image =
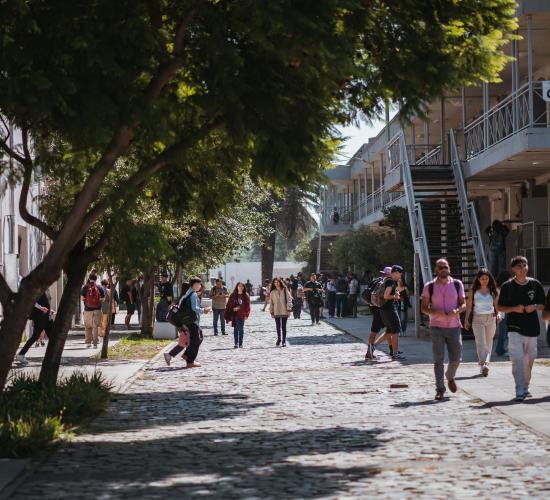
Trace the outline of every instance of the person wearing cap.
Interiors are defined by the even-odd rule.
[[[380,313],[380,308],[372,304],[369,304],[372,316],[371,331],[369,335],[367,352],[364,359],[375,359],[375,343],[377,335],[384,326]],[[374,289],[374,286],[380,281],[384,280],[391,272],[391,267],[387,266],[379,272],[380,276],[369,284],[369,289]]]
[[[384,335],[388,337],[388,342],[390,346],[390,354],[393,360],[397,360],[404,359],[398,350],[398,341],[401,328],[400,320],[396,306],[400,299],[400,293],[398,289],[398,280],[402,277],[403,269],[400,265],[395,265],[390,268],[390,276],[386,277],[384,281],[384,298],[385,302],[380,308],[380,314],[386,330]]]

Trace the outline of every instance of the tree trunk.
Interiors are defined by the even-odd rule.
[[[114,294],[116,283],[113,283],[112,275],[111,271],[108,272],[110,293],[109,296],[109,312],[103,338],[100,359],[108,359],[108,350],[110,331],[111,327],[112,313],[112,308],[114,300]]]
[[[144,274],[143,293],[141,299],[142,309],[141,318],[142,322],[141,327],[141,334],[146,337],[152,337],[153,329],[153,321],[154,309],[152,299],[154,300],[154,269],[150,268]]]
[[[40,380],[44,382],[55,384],[57,380],[59,369],[64,348],[72,322],[79,298],[81,288],[84,281],[88,266],[94,259],[93,257],[84,255],[82,252],[84,245],[81,241],[78,246],[71,252],[65,269],[67,277],[67,281],[65,285],[47,347],[40,374]]]
[[[4,317],[1,323],[0,332],[0,392],[4,387],[15,355],[20,343],[27,321],[35,302],[43,292],[36,292],[27,294],[19,292],[11,294],[6,304],[2,304]]]
[[[276,233],[273,227],[273,230],[264,240],[261,247],[261,263],[262,285],[266,279],[273,279],[274,257],[275,253]]]

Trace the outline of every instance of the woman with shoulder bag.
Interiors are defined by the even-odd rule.
[[[283,280],[279,278],[274,278],[271,285],[270,294],[270,306],[271,316],[275,319],[277,334],[276,348],[280,346],[282,340],[282,347],[286,347],[287,323],[289,317],[292,310],[292,298]]]
[[[242,348],[243,346],[244,327],[245,321],[249,316],[251,308],[250,303],[250,297],[246,290],[244,283],[238,282],[226,305],[225,318],[227,322],[231,321],[234,329],[234,339],[235,343],[234,348]]]
[[[485,268],[481,268],[477,274],[475,279],[468,293],[464,328],[468,329],[472,328],[475,339],[480,371],[483,376],[488,376],[489,370],[489,364],[492,351],[493,341],[497,324],[501,319],[500,315],[496,312],[496,306],[498,303],[498,290],[496,282],[489,270]]]

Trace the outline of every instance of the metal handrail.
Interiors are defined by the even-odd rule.
[[[424,283],[427,283],[432,277],[429,253],[426,235],[420,203],[416,203],[410,165],[406,151],[406,143],[404,131],[401,131],[400,138],[400,148],[403,161],[401,165],[406,199],[409,218],[415,251],[419,256],[421,270]]]
[[[452,128],[449,135],[450,139],[451,165],[457,189],[458,198],[466,237],[472,244],[476,258],[476,264],[480,267],[487,267],[487,261],[484,248],[474,203],[468,201],[466,186],[455,136],[455,132]]]

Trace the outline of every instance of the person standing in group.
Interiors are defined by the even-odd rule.
[[[248,319],[251,310],[250,301],[250,297],[246,291],[246,287],[242,282],[238,282],[226,305],[225,316],[226,321],[231,321],[234,329],[234,334],[235,348],[243,348],[244,327],[246,319]]]
[[[156,307],[156,321],[161,322],[166,322],[166,319],[170,305],[172,304],[174,300],[173,287],[168,274],[166,271],[163,271],[160,276],[160,281],[158,285],[158,290],[160,297],[159,301]]]
[[[312,326],[320,323],[320,308],[322,305],[322,285],[317,281],[317,277],[315,273],[311,273],[310,280],[306,282],[304,286],[304,290],[306,297],[311,318]]]
[[[275,319],[277,334],[276,348],[282,345],[282,347],[286,347],[287,323],[288,318],[292,309],[292,297],[285,284],[281,278],[274,278],[270,290],[270,306],[271,316]]]
[[[25,356],[27,352],[33,344],[34,342],[38,340],[43,332],[49,337],[53,324],[50,302],[47,292],[44,292],[39,298],[35,304],[31,313],[30,318],[33,322],[33,332],[31,336],[16,356],[16,360],[23,365],[27,365],[28,363]]]
[[[398,315],[399,315],[401,329],[400,334],[402,336],[406,336],[407,325],[408,321],[408,311],[411,307],[409,289],[403,277],[398,279],[397,286],[398,284],[397,290],[399,291],[400,297],[399,301],[397,304]]]
[[[367,302],[370,308],[372,317],[371,330],[369,335],[367,351],[365,355],[365,360],[376,360],[375,349],[376,338],[380,331],[385,327],[380,313],[380,308],[372,303],[373,302],[367,298],[372,296],[372,292],[379,283],[383,282],[385,278],[389,276],[391,272],[391,267],[387,266],[379,272],[380,276],[370,282],[366,290]]]
[[[124,286],[121,291],[121,299],[124,303],[126,307],[125,325],[128,330],[130,329],[130,322],[132,317],[136,310],[136,299],[138,292],[134,285],[134,280],[129,279]]]
[[[265,279],[263,288],[264,294],[264,306],[262,310],[263,311],[265,311],[267,306],[269,305],[269,301],[270,285],[270,281],[269,279]]]
[[[496,282],[489,270],[485,268],[481,268],[478,272],[469,290],[466,305],[466,310],[464,326],[466,330],[472,329],[475,339],[476,347],[481,374],[486,377],[489,373],[489,365],[497,323],[500,319],[500,315],[497,313],[498,295],[498,290]]]
[[[183,325],[189,330],[189,344],[185,347],[177,345],[168,352],[164,354],[166,364],[170,365],[172,358],[176,356],[185,349],[185,351],[182,357],[186,362],[186,368],[190,368],[201,367],[200,363],[196,362],[200,346],[203,340],[202,330],[200,328],[200,318],[202,313],[206,314],[211,310],[208,308],[202,308],[198,294],[202,287],[202,280],[198,277],[192,277],[189,282],[189,286],[178,302],[178,307],[184,307],[184,302],[188,300],[190,310],[194,312],[195,318],[193,322]]]
[[[349,288],[348,303],[350,307],[350,312],[353,318],[357,318],[357,303],[359,292],[359,287],[360,289],[358,278],[357,280],[357,275],[353,273],[349,273],[348,276]]]
[[[245,287],[247,292],[251,297],[253,294],[253,286],[249,279],[247,280],[245,284]]]
[[[296,297],[293,301],[293,311],[294,319],[301,319],[301,315],[303,303],[305,295],[303,287],[303,283],[299,282],[298,287],[296,291]]]
[[[505,313],[508,327],[509,347],[510,358],[512,362],[512,370],[515,382],[516,395],[515,400],[522,401],[527,397],[531,396],[529,389],[533,363],[537,355],[537,338],[540,334],[540,326],[537,311],[543,311],[545,303],[544,289],[538,280],[528,277],[528,260],[522,256],[517,256],[511,259],[511,267],[514,277],[502,285],[497,306],[499,312]]]
[[[508,334],[506,316],[507,315],[503,313],[499,313],[501,316],[501,321],[497,325],[497,339],[495,347],[495,353],[499,356],[505,356],[508,352],[507,350]],[[498,290],[500,290],[503,284],[510,279],[512,275],[509,271],[505,270],[500,272],[496,278],[496,282]]]
[[[347,308],[346,305],[348,289],[348,280],[339,272],[335,283],[336,293],[336,317],[340,318],[343,317]]]
[[[398,289],[398,280],[402,277],[403,269],[400,265],[394,265],[390,270],[390,276],[385,278],[384,283],[384,302],[380,309],[380,314],[385,327],[385,336],[387,337],[390,348],[390,355],[394,361],[404,359],[398,349],[398,340],[401,329],[400,321],[397,309],[397,305],[400,299],[400,293]]]
[[[425,284],[422,294],[421,310],[424,315],[429,315],[436,387],[436,400],[442,400],[446,390],[444,381],[446,376],[449,389],[454,394],[457,390],[455,376],[462,357],[462,343],[460,314],[466,309],[464,287],[461,281],[451,278],[449,262],[442,258],[436,261],[435,272],[437,278]],[[448,352],[449,362],[446,373],[444,372],[445,346]]]
[[[326,287],[327,293],[328,310],[329,318],[330,319],[334,318],[336,305],[336,277],[331,277],[327,283]]]
[[[212,301],[213,319],[214,336],[218,336],[218,319],[219,319],[221,334],[226,336],[225,327],[225,322],[224,317],[228,294],[227,288],[223,286],[222,279],[217,278],[215,284],[210,293],[210,297]]]
[[[105,298],[105,291],[100,285],[96,284],[97,279],[97,275],[93,273],[89,277],[87,283],[81,288],[81,299],[84,304],[84,309],[85,343],[87,348],[90,348],[93,341],[93,346],[97,348],[99,328],[102,314],[102,304]]]

